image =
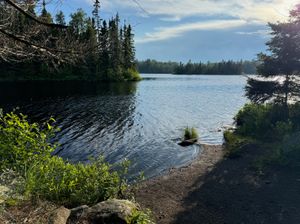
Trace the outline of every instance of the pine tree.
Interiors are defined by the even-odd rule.
[[[101,26],[100,11],[100,2],[99,0],[95,0],[94,3],[94,9],[92,13],[93,15],[94,24],[97,36],[98,38],[99,36]]]
[[[51,14],[47,12],[49,11],[46,10],[46,5],[45,0],[43,0],[42,6],[43,5],[42,11],[40,17],[42,20],[48,23],[52,23],[53,21]]]
[[[108,37],[109,41],[109,47],[110,67],[110,72],[109,76],[114,80],[121,80],[122,78],[121,58],[121,49],[119,35],[119,18],[118,13],[115,18],[111,19],[109,22],[109,33]]]
[[[255,103],[273,102],[282,105],[285,109],[286,116],[288,113],[288,102],[298,101],[300,96],[300,5],[295,10],[291,12],[289,21],[284,23],[268,24],[272,30],[272,39],[267,43],[269,54],[259,54],[259,61],[260,63],[257,69],[259,77],[257,78],[250,78],[246,87],[246,94],[249,99]]]
[[[135,53],[134,42],[133,38],[132,29],[130,25],[126,26],[125,24],[124,29],[124,37],[122,51],[123,49],[124,65],[125,69],[131,69],[129,68],[135,69],[136,65],[135,64]]]
[[[56,14],[55,18],[55,22],[60,25],[66,25],[65,18],[65,16],[63,12],[61,11],[60,11]]]
[[[69,23],[70,26],[72,27],[75,34],[75,35],[79,36],[83,33],[85,32],[86,28],[86,14],[82,9],[78,9],[77,12],[74,13],[70,15],[71,19],[71,21]]]
[[[108,78],[109,60],[110,62],[109,53],[109,46],[108,33],[108,29],[106,21],[104,20],[101,27],[99,37],[100,46],[99,47],[99,63],[100,77],[98,78],[102,79],[107,80]]]

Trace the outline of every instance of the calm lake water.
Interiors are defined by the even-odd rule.
[[[242,76],[190,76],[183,75],[179,76],[169,75],[143,74],[144,80],[138,83],[120,83],[108,84],[73,82],[56,82],[44,83],[40,82],[12,83],[0,83],[0,106],[6,111],[19,107],[19,111],[28,115],[32,121],[42,121],[52,116],[57,119],[57,125],[62,129],[54,140],[59,142],[60,146],[57,150],[57,154],[72,161],[88,161],[88,157],[102,155],[110,162],[119,162],[126,158],[132,161],[130,173],[134,176],[143,170],[148,178],[157,175],[173,167],[182,166],[196,157],[201,150],[198,146],[183,148],[177,145],[185,127],[189,126],[197,128],[200,134],[202,143],[213,144],[220,144],[224,141],[222,131],[224,127],[232,124],[232,118],[246,102],[243,89],[246,83],[246,78]]]

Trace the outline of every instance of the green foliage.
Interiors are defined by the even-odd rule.
[[[275,164],[283,164],[284,162],[283,156],[280,145],[270,144],[261,144],[259,147],[264,151],[262,155],[258,156],[258,157],[254,162],[253,164],[253,168],[257,171],[261,173],[267,166]]]
[[[237,130],[236,133],[242,136],[246,136],[261,140],[274,141],[283,139],[285,136],[293,131],[294,127],[292,120],[298,119],[291,115],[290,115],[288,119],[283,115],[285,108],[279,105],[270,104],[264,105],[250,104],[246,104],[238,113],[235,117],[235,121],[237,126]],[[293,112],[294,110],[294,105],[289,105]]]
[[[30,124],[27,120],[26,116],[22,114],[18,115],[12,112],[4,115],[1,111],[0,116],[0,170],[7,168],[12,169],[21,173],[24,174],[29,165],[33,163],[34,161],[43,159],[48,155],[55,149],[55,145],[51,145],[48,141],[53,135],[56,130],[51,124],[56,120],[51,119],[42,125],[35,123]]]
[[[243,146],[251,142],[251,139],[240,136],[231,131],[225,131],[224,133],[224,137],[226,149],[226,155],[231,158],[235,158],[240,156],[241,151],[240,151]]]
[[[127,69],[124,73],[125,80],[130,81],[140,81],[141,79],[141,77],[139,73],[134,69],[131,68]]]
[[[128,222],[130,224],[154,224],[154,223],[151,217],[151,211],[147,210],[146,212],[142,211],[140,211],[136,210],[132,215],[132,216]]]
[[[259,76],[254,78],[250,78],[246,87],[246,95],[252,102],[257,103],[273,102],[278,104],[279,103],[283,105],[287,108],[290,101],[299,101],[299,92],[300,84],[299,80],[300,72],[299,70],[300,66],[300,46],[299,48],[300,34],[299,23],[300,11],[296,5],[296,10],[292,11],[288,20],[284,22],[269,23],[271,30],[272,37],[270,41],[267,42],[268,50],[268,54],[262,53],[258,55],[259,64],[257,68],[258,74]],[[280,75],[280,79],[276,78]]]
[[[287,136],[293,132],[293,123],[290,121],[280,121],[276,122],[274,129],[274,135],[277,136],[282,139]]]
[[[117,196],[126,190],[127,183],[124,177],[128,169],[129,163],[124,161],[122,172],[116,172],[112,171],[111,166],[100,159],[87,164],[80,163],[72,164],[59,157],[51,156],[51,152],[55,149],[55,145],[50,144],[49,140],[53,135],[56,130],[52,125],[55,119],[51,119],[41,126],[36,123],[29,123],[25,115],[12,113],[4,115],[0,112],[0,149],[1,173],[4,174],[7,169],[17,173],[20,178],[24,180],[23,184],[26,197],[29,196],[36,198],[44,199],[68,206],[75,206],[83,204],[93,204]]]
[[[286,107],[276,104],[259,105],[255,104],[248,104],[243,107],[235,117],[235,121],[237,126],[235,132],[225,131],[224,136],[228,155],[232,157],[239,156],[241,147],[248,143],[255,143],[263,150],[262,155],[257,160],[255,166],[259,171],[267,165],[276,163],[279,164],[286,163],[299,164],[295,158],[300,158],[299,141],[299,134],[300,129],[299,124],[300,107],[298,103],[296,104],[289,105],[289,113],[287,117],[284,113]]]
[[[300,130],[300,104],[299,102],[289,107],[289,118],[294,125],[294,127],[296,130]]]
[[[100,27],[99,6],[97,2],[93,14],[93,18],[87,16],[87,13],[80,9],[70,15],[70,20],[68,24],[68,28],[61,32],[56,29],[51,29],[43,31],[39,38],[40,40],[45,39],[45,47],[52,49],[59,49],[59,53],[67,44],[70,52],[65,54],[66,56],[61,59],[56,55],[52,58],[37,57],[32,60],[24,61],[24,58],[14,58],[13,61],[19,61],[19,63],[7,63],[4,59],[0,63],[0,71],[1,69],[0,79],[5,80],[86,80],[97,81],[101,80],[106,81],[140,81],[139,73],[136,71],[135,56],[134,36],[131,25],[124,24],[121,29],[119,16],[117,15],[108,21],[104,21]],[[28,27],[23,20],[28,20],[21,14],[12,27],[16,27],[12,33],[22,33],[31,26]],[[47,11],[45,7],[43,7],[40,19],[47,22],[52,22],[52,17]],[[65,17],[62,11],[55,16],[55,22],[61,25],[66,25]],[[72,51],[80,52],[80,54],[73,54]],[[33,11],[35,11],[35,5],[33,4]],[[51,36],[51,41],[46,40]],[[76,49],[71,49],[74,44]],[[96,29],[101,27],[101,30]],[[24,49],[25,52],[29,50]]]
[[[100,159],[94,162],[87,164],[78,163],[76,164],[72,164],[59,157],[48,157],[47,160],[35,162],[29,169],[26,174],[26,193],[36,198],[44,199],[68,206],[73,207],[85,204],[93,204],[117,196],[121,184],[121,180],[117,172],[112,172],[109,164],[105,163]]]
[[[183,138],[185,140],[198,139],[199,137],[198,133],[196,129],[192,127],[192,128],[187,127],[184,129],[184,133]]]
[[[263,137],[263,136],[270,128],[270,117],[266,115],[268,115],[268,106],[263,106],[252,104],[246,104],[238,113],[235,117],[235,121],[238,128],[237,133],[241,135],[249,135],[252,137]]]
[[[209,62],[205,63],[199,62],[201,63],[192,63],[191,61],[185,64],[184,63],[170,62],[172,61],[166,62],[161,62],[154,60],[148,59],[144,61],[138,61],[137,63],[139,72],[144,73],[163,73],[186,74],[226,74],[233,75],[245,73],[246,74],[256,74],[256,61],[241,61],[237,62],[231,61],[223,61],[216,63],[211,63]]]

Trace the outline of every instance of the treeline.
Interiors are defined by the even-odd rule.
[[[74,60],[65,58],[60,58],[53,56],[50,61],[46,58],[34,58],[30,60],[22,60],[8,61],[0,59],[0,68],[1,70],[0,79],[7,79],[14,80],[18,79],[25,80],[104,80],[113,81],[136,80],[141,79],[136,69],[135,58],[134,36],[130,25],[120,23],[119,15],[117,15],[108,21],[101,21],[99,15],[99,6],[95,0],[93,17],[88,17],[84,11],[80,9],[70,15],[70,21],[66,24],[65,14],[61,11],[53,17],[47,11],[45,5],[40,15],[36,15],[34,4],[30,10],[31,14],[40,20],[50,24],[55,23],[67,28],[59,31],[54,29],[45,29],[40,35],[35,37],[40,39],[45,38],[45,51],[54,47],[59,44],[66,49],[73,44],[77,49],[73,49],[68,56],[73,55]],[[14,16],[17,18],[12,25],[15,34],[24,33],[36,25],[21,13],[16,11]],[[23,45],[25,53],[29,45]],[[2,17],[0,10],[0,18]]]
[[[159,73],[163,74],[163,73],[167,74],[174,73],[175,69],[178,65],[178,63],[176,62],[162,62],[154,60],[148,59],[144,61],[137,61],[137,63],[138,71],[142,73]]]
[[[215,63],[208,62],[206,63],[198,62],[200,63],[192,63],[190,60],[188,63],[166,62],[161,62],[154,60],[149,59],[144,61],[138,61],[137,63],[139,72],[144,73],[161,73],[184,74],[223,74],[227,75],[254,74],[256,73],[256,69],[257,63],[254,61],[242,61],[237,62],[229,60],[230,61],[223,61]]]

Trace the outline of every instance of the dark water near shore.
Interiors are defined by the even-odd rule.
[[[19,106],[19,111],[28,115],[33,121],[42,121],[52,116],[56,119],[61,131],[55,139],[61,144],[56,154],[74,161],[87,161],[90,156],[103,155],[110,162],[119,162],[126,158],[132,161],[131,174],[135,175],[143,170],[148,177],[156,175],[172,167],[182,166],[198,155],[201,150],[198,146],[183,148],[177,145],[185,126],[192,126],[198,129],[201,137],[201,142],[211,144],[220,144],[223,140],[221,131],[223,127],[232,124],[232,118],[245,102],[243,88],[246,82],[246,78],[241,76],[189,76],[157,75],[147,74],[142,82],[136,83],[121,83],[105,84],[82,82],[30,82],[14,83],[4,82],[0,83],[0,107],[7,111]]]

